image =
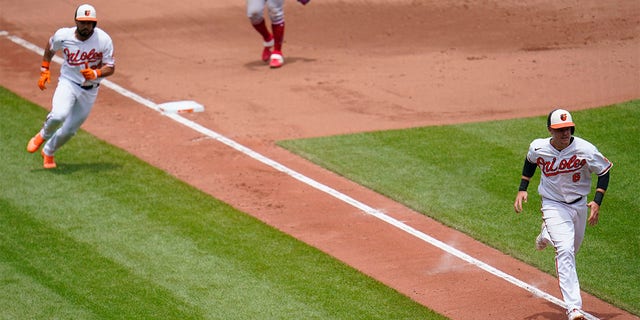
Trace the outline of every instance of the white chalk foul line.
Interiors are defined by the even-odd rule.
[[[185,118],[178,114],[172,114],[162,113],[154,102],[128,90],[115,83],[105,79],[101,84],[149,108],[159,112],[175,121],[228,146],[266,165],[318,190],[326,193],[362,211],[414,236],[454,256],[513,284],[540,298],[544,299],[566,309],[565,302],[539,289],[461,251],[414,228],[390,216],[328,186],[301,174],[265,156],[195,122]],[[15,43],[38,54],[42,55],[45,50],[25,40],[12,35],[5,31],[0,31],[0,36],[4,36]],[[589,320],[598,320],[598,318],[587,313],[586,315]],[[54,62],[61,64],[63,60],[56,56]]]

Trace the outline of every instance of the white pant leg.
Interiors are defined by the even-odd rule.
[[[575,234],[574,245],[576,254],[578,252],[585,237],[586,226],[587,224],[587,219],[589,212],[589,207],[586,206],[587,201],[585,196],[581,201],[571,205],[577,214],[574,217]]]
[[[284,22],[284,0],[247,0],[247,15],[252,24],[257,24],[263,22],[265,3],[267,8],[269,17],[272,24],[278,24]]]
[[[268,14],[270,18],[271,23],[274,24],[279,24],[283,22],[284,22],[284,0],[267,0],[267,4]]]
[[[264,19],[263,17],[266,0],[248,0],[246,1],[247,7],[247,15],[252,24],[256,24],[261,23]]]
[[[575,256],[581,245],[584,235],[584,229],[587,223],[581,223],[584,214],[576,210],[577,205],[570,205],[559,202],[543,199],[542,207],[543,217],[548,233],[556,252],[555,260],[560,289],[568,310],[576,308],[582,309],[582,302],[580,288],[576,267],[576,260]],[[584,201],[580,201],[584,207]]]
[[[98,89],[84,90],[77,85],[65,79],[60,79],[53,98],[52,105],[52,110],[47,117],[42,132],[43,137],[47,140],[43,148],[44,152],[49,155],[54,155],[56,151],[73,137],[87,118],[97,97]]]
[[[41,135],[47,140],[51,138],[55,132],[61,125],[70,113],[74,103],[75,103],[77,93],[76,91],[81,89],[72,83],[66,80],[60,79],[53,96],[52,103],[52,108],[46,118],[41,131]]]

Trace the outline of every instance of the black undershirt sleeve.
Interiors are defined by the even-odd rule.
[[[525,158],[524,164],[523,166],[522,175],[525,177],[530,178],[534,175],[536,168],[536,164],[532,163]],[[517,190],[522,191],[527,191],[527,190],[529,183],[529,179],[522,178],[520,184],[519,189]]]
[[[537,166],[536,164],[531,162],[526,158],[525,157],[522,173],[522,175],[526,177],[531,178],[534,174],[536,170]]]
[[[607,190],[609,182],[609,179],[610,173],[608,170],[608,172],[602,175],[603,176],[598,176],[597,184],[597,188],[600,188],[604,190]]]

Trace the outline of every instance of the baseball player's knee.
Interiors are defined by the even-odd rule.
[[[252,25],[253,24],[254,25],[262,23],[264,20],[263,16],[261,11],[255,11],[251,12],[248,12],[248,17]]]
[[[77,129],[71,129],[63,127],[58,131],[57,135],[61,137],[70,138],[77,134]]]
[[[573,243],[561,243],[557,244],[555,249],[558,257],[567,257],[571,258],[571,257],[575,256],[575,251],[573,245]]]
[[[269,17],[272,24],[279,24],[284,22],[284,15],[281,11],[279,12],[273,12],[269,11]]]
[[[47,116],[45,123],[46,127],[53,128],[51,129],[58,128],[63,123],[65,118],[64,115],[54,114],[52,113]]]

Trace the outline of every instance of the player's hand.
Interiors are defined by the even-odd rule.
[[[47,69],[43,69],[45,68],[41,69],[40,78],[38,82],[38,85],[41,90],[45,90],[46,88],[46,83],[50,83],[50,71]]]
[[[516,197],[514,204],[514,209],[516,213],[518,213],[522,212],[523,208],[523,203],[526,203],[528,199],[528,192],[526,191],[519,191]]]
[[[304,5],[305,5],[311,1],[309,0],[296,0],[299,2]]]
[[[587,206],[590,207],[590,214],[588,218],[588,221],[589,225],[594,226],[598,223],[599,217],[599,210],[600,206],[594,201],[592,201],[587,204]]]
[[[88,80],[93,80],[100,76],[100,70],[96,70],[89,68],[85,68],[87,69],[83,69],[80,71],[85,79]]]
[[[50,72],[49,68],[50,66],[50,62],[45,60],[43,60],[41,65],[41,69],[40,78],[38,82],[38,85],[41,90],[45,90],[46,88],[46,83],[50,83]]]

